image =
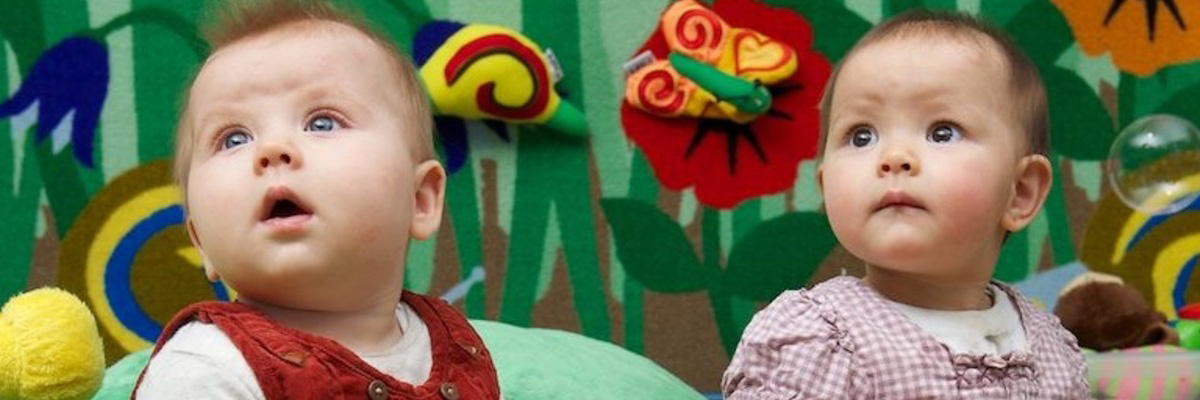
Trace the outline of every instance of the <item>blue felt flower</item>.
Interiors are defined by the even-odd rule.
[[[109,76],[108,54],[105,45],[93,39],[82,37],[72,37],[63,40],[47,51],[36,61],[27,77],[15,94],[9,99],[0,104],[0,119],[26,113],[36,114],[36,140],[41,141],[51,136],[55,152],[61,151],[68,143],[72,143],[76,158],[83,166],[94,167],[93,149],[96,127],[107,92]]]

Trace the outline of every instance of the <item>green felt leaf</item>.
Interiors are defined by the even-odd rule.
[[[24,150],[16,148],[11,137],[9,124],[2,124],[0,128],[0,133],[5,139],[0,141],[0,166],[0,209],[5,210],[6,215],[4,228],[0,230],[0,243],[4,243],[4,257],[0,258],[0,271],[7,271],[0,275],[0,298],[7,299],[25,289],[30,271],[30,262],[34,249],[34,241],[39,205],[39,196],[44,186],[36,164],[34,132],[32,128],[25,133]],[[16,154],[23,151],[23,156],[20,165],[15,165]],[[13,169],[20,166],[19,176]],[[0,88],[5,83],[0,80]]]
[[[5,2],[5,12],[0,13],[0,35],[15,56],[15,61],[20,72],[26,73],[30,70],[38,55],[46,49],[45,34],[45,29],[42,22],[41,2],[31,1]],[[9,85],[16,86],[16,82]],[[6,95],[11,92],[5,92]]]
[[[1099,98],[1078,75],[1058,67],[1049,67],[1041,71],[1046,87],[1049,105],[1051,144],[1055,151],[1070,158],[1078,160],[1101,160],[1107,157],[1109,148],[1116,134],[1111,117]]]
[[[137,120],[137,131],[138,161],[144,162],[172,157],[173,140],[181,97],[179,92],[191,81],[192,75],[199,67],[206,55],[197,53],[196,27],[184,21],[197,21],[203,12],[206,3],[189,0],[130,0],[130,8],[136,10],[152,9],[157,11],[147,15],[139,13],[142,19],[131,25],[132,39],[135,46],[133,50],[133,86]]]
[[[1029,240],[1029,230],[1025,229],[1013,233],[1007,238],[1003,245],[995,268],[993,272],[993,278],[1008,283],[1018,282],[1028,277],[1031,272],[1030,269],[1028,256]]]
[[[1196,117],[1200,115],[1200,84],[1196,84],[1175,92],[1169,99],[1157,108],[1156,113],[1172,114],[1190,121],[1194,124],[1196,123]]]
[[[841,59],[856,41],[871,28],[872,24],[848,9],[839,1],[783,0],[765,0],[764,3],[774,6],[788,8],[800,13],[811,25],[814,39],[814,49],[828,57],[830,62],[836,62]]]
[[[739,296],[756,301],[769,301],[785,290],[799,287],[808,281],[830,251],[836,244],[836,240],[825,216],[815,212],[797,212],[783,215],[764,222],[750,232],[732,248],[722,281],[725,289]]]
[[[1042,0],[1008,0],[1004,1],[984,1],[979,3],[979,9],[980,15],[990,21],[1001,24],[1005,24],[1026,7],[1032,1],[1044,1]]]
[[[910,9],[924,9],[929,7],[921,0],[884,0],[883,8],[885,11],[885,20],[888,16],[892,16],[903,12]]]
[[[429,7],[424,1],[382,0],[356,0],[357,10],[362,12],[374,23],[388,34],[404,52],[411,54],[413,37],[418,30],[432,19]]]
[[[1052,168],[1052,185],[1044,205],[1044,211],[1050,223],[1050,234],[1051,248],[1053,255],[1054,265],[1062,265],[1077,259],[1074,243],[1071,236],[1071,226],[1063,184],[1062,167]],[[1051,153],[1051,165],[1061,166],[1063,161],[1061,155]]]
[[[1003,27],[1012,37],[1018,46],[1037,64],[1043,66],[1053,65],[1055,61],[1074,41],[1074,36],[1064,16],[1050,1],[1031,1]],[[1046,81],[1051,81],[1047,77],[1043,76]]]
[[[1007,22],[1004,28],[1018,45],[1039,67],[1042,79],[1045,83],[1049,102],[1051,145],[1057,153],[1079,160],[1099,160],[1106,156],[1108,147],[1115,135],[1110,117],[1099,98],[1078,75],[1054,65],[1056,61],[1074,42],[1074,37],[1066,18],[1050,1],[1031,1]]]
[[[610,198],[601,200],[601,204],[611,228],[618,256],[630,277],[637,280],[648,289],[664,293],[683,293],[706,289],[708,285],[700,263],[691,244],[678,224],[670,217],[652,205],[638,200],[630,199]]]

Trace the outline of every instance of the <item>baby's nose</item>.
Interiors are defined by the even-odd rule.
[[[283,167],[296,168],[300,166],[301,162],[301,158],[299,152],[292,146],[286,142],[276,141],[270,141],[261,143],[258,150],[256,169],[260,172],[272,167]]]
[[[267,155],[262,156],[259,161],[260,167],[265,168],[270,166],[273,164],[291,164],[291,156],[285,152],[281,152],[277,154]]]
[[[904,174],[915,175],[920,172],[920,165],[918,159],[907,151],[900,149],[888,150],[883,156],[879,165],[878,171],[880,176],[884,176],[893,173],[900,173]]]

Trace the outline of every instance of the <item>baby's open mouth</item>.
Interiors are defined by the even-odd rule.
[[[275,187],[269,189],[262,206],[261,221],[282,220],[299,216],[307,216],[313,214],[312,210],[307,206],[289,189],[285,187]]]
[[[267,219],[284,218],[299,215],[305,215],[310,214],[310,212],[289,199],[279,199],[270,209]]]

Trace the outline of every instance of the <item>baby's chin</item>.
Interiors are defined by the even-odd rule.
[[[220,278],[236,292],[239,299],[251,300],[255,302],[300,308],[311,308],[322,303],[327,303],[339,288],[332,286],[330,282],[347,281],[349,271],[327,270],[323,268],[309,269],[295,267],[284,270],[241,272],[237,274],[224,273]]]
[[[847,249],[853,254],[863,260],[872,267],[886,269],[890,271],[912,273],[937,273],[938,265],[944,265],[948,261],[939,247],[915,241],[909,242],[893,242],[880,246],[874,246],[869,249],[855,252],[855,249]]]
[[[288,288],[283,290],[267,289],[258,288],[258,292],[251,295],[244,295],[239,292],[237,299],[251,306],[266,310],[272,309],[318,313],[338,313],[359,310],[368,306],[362,292],[354,293],[333,293],[325,289],[319,288],[296,289]],[[399,300],[399,294],[397,293],[394,300]]]
[[[911,277],[946,283],[954,283],[986,281],[990,278],[993,267],[981,265],[976,266],[946,257],[944,253],[930,253],[908,254],[898,252],[894,254],[907,254],[867,259],[863,258],[870,270]]]
[[[939,251],[941,247],[913,233],[907,233],[885,237],[870,237],[847,249],[861,258],[875,260],[882,262],[894,262],[898,259],[924,258]]]

